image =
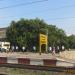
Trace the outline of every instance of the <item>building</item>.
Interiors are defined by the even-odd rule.
[[[6,41],[6,29],[8,28],[0,28],[0,41]]]
[[[2,49],[3,48],[7,50],[10,49],[10,42],[7,42],[6,39],[6,29],[8,28],[0,28],[0,48]]]

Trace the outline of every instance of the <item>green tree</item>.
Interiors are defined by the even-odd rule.
[[[69,48],[74,49],[75,49],[75,35],[72,35],[68,36],[68,38]]]
[[[30,20],[26,19],[22,19],[16,22],[14,21],[12,21],[10,25],[7,29],[7,32],[6,33],[8,41],[10,41],[11,45],[18,45],[21,49],[23,45],[24,46],[28,48],[27,49],[32,51],[32,47],[35,46],[37,47],[37,52],[39,49],[39,34],[41,33],[46,34],[46,33],[48,29],[48,42],[49,46],[56,46],[62,44],[60,45],[64,44],[66,47],[67,41],[67,40],[65,32],[61,29],[58,28],[54,25],[50,25],[44,22],[44,20],[41,20],[37,18],[35,19],[28,19]]]

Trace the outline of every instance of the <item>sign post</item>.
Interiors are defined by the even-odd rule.
[[[46,53],[47,51],[47,42],[48,44],[47,39],[47,35],[42,34],[41,33],[39,37],[40,39],[39,43],[40,47],[39,52],[41,56],[41,45],[44,44],[46,45]]]

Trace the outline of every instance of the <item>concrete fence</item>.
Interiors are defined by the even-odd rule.
[[[74,67],[75,65],[75,63],[69,62],[63,60],[53,59],[34,59],[26,58],[22,58],[8,57],[0,57],[0,64],[20,64],[31,65],[35,65],[46,66],[50,66],[57,67],[55,66],[60,67]]]

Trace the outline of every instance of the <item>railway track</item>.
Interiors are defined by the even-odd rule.
[[[8,75],[6,74],[0,74],[1,75]]]
[[[70,68],[66,67],[59,67],[47,66],[35,65],[30,65],[18,64],[0,64],[0,67],[5,67],[14,68],[27,69],[39,70],[44,71],[48,71],[57,72],[62,73],[60,72],[67,73],[75,74],[75,67],[71,68],[70,66]]]
[[[57,72],[61,73],[59,72],[68,73],[75,74],[75,63],[73,62],[67,61],[62,59],[61,61],[59,58],[55,59],[34,59],[26,58],[22,58],[8,57],[0,57],[0,67],[5,67],[14,68],[27,69],[31,69],[35,70],[48,71]]]

